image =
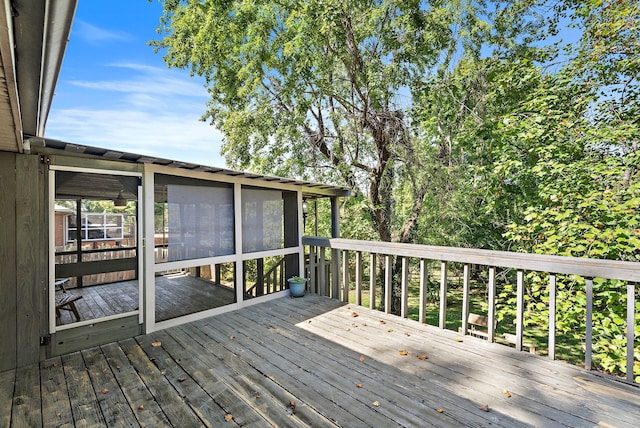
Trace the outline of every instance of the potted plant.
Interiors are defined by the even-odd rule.
[[[302,277],[298,276],[294,276],[288,279],[289,285],[290,293],[292,297],[302,297],[305,293],[306,279]]]

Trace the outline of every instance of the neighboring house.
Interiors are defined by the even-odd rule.
[[[303,200],[323,197],[332,199],[333,236],[337,236],[338,198],[350,194],[343,188],[186,163],[52,140],[44,137],[46,121],[76,7],[76,0],[4,0],[0,9],[0,193],[3,198],[0,211],[0,371],[44,360],[48,357],[144,333],[226,311],[285,294],[285,278],[302,273],[304,258],[302,243]],[[77,294],[80,319],[67,318],[58,311],[64,284]],[[106,213],[82,212],[82,200],[114,205],[114,211]],[[127,214],[119,214],[115,207],[127,203]],[[206,303],[211,294],[217,301]]]

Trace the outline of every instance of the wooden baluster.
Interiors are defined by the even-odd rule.
[[[592,367],[592,339],[593,319],[592,315],[593,305],[593,278],[585,278],[586,294],[586,323],[585,346],[585,368],[590,371]]]
[[[495,267],[489,267],[488,280],[488,327],[488,341],[493,344],[495,337],[495,329],[496,323],[495,310],[495,306],[496,284]]]
[[[550,272],[549,281],[549,318],[548,323],[549,327],[548,338],[548,355],[551,360],[555,360],[556,328],[556,294],[557,290],[556,278],[556,274]]]
[[[464,264],[463,269],[463,290],[462,313],[462,331],[463,335],[467,335],[468,324],[469,306],[470,268],[470,264]]]
[[[446,261],[441,261],[441,272],[440,295],[440,299],[439,322],[439,328],[444,329],[446,326],[446,315],[447,297],[446,299],[447,291],[447,266]]]
[[[408,275],[409,271],[408,260],[406,257],[402,257],[402,272],[401,295],[401,315],[404,319],[408,317],[408,281],[409,283]]]
[[[627,341],[626,364],[626,380],[632,383],[634,382],[634,345],[635,337],[634,333],[635,319],[635,283],[627,283]]]
[[[392,295],[392,256],[388,255],[385,255],[385,306],[385,313],[391,313]]]
[[[326,251],[325,247],[319,247],[319,257],[318,278],[318,282],[319,294],[323,296],[327,296],[326,277],[325,273],[326,265],[325,263]]]
[[[524,309],[524,272],[521,270],[517,270],[517,294],[516,298],[517,302],[516,315],[516,341],[515,345],[517,351],[522,351],[523,335]]]
[[[370,298],[370,309],[376,309],[376,255],[372,252],[370,255],[370,278],[369,282],[370,290],[369,288]]]
[[[362,274],[363,276],[362,267],[362,254],[361,250],[356,252],[355,281],[355,295],[356,293],[355,299],[356,305],[362,305]]]
[[[349,251],[345,250],[343,251],[342,270],[342,301],[348,304],[349,300],[349,290],[350,292],[349,281],[350,276],[349,269]]]
[[[340,250],[336,249],[331,249],[331,297],[338,300],[340,299]]]
[[[426,320],[426,296],[428,284],[428,262],[424,259],[420,259],[420,280],[419,315],[419,323],[424,324]]]
[[[317,286],[317,271],[315,247],[313,246],[309,246],[309,263],[310,287],[310,292],[315,293],[319,293]]]

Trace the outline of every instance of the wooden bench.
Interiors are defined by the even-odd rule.
[[[479,338],[488,339],[488,317],[481,315],[470,313],[467,319],[467,334]],[[516,335],[508,333],[504,333],[501,339],[496,341],[499,342],[510,345],[516,345]],[[535,345],[523,342],[522,347],[528,348],[529,352],[535,354],[536,350]],[[494,324],[494,328],[497,327],[497,320]],[[459,332],[462,333],[462,328],[459,328]]]
[[[61,317],[61,310],[67,310],[73,313],[78,322],[81,318],[76,306],[75,302],[83,297],[83,296],[71,293],[67,293],[65,286],[69,281],[68,279],[56,279],[55,284],[56,289],[61,289],[62,293],[60,294],[56,294],[55,299],[56,317]]]
[[[467,330],[466,334],[479,338],[488,339],[488,317],[472,313],[469,313],[467,320]],[[460,327],[458,332],[463,333],[461,327]]]

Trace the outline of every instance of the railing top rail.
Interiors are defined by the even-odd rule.
[[[636,282],[640,282],[640,262],[633,262],[572,257],[477,249],[435,246],[417,244],[395,243],[376,241],[370,241],[304,236],[302,242],[306,245],[353,251],[358,251],[407,257],[465,263],[553,273],[558,274],[572,274],[590,278],[596,278],[615,279]]]

